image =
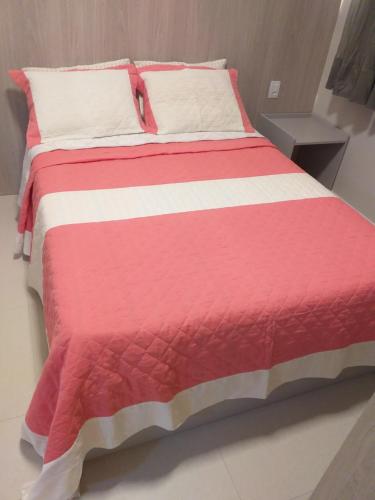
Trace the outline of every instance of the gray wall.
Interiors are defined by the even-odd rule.
[[[125,57],[186,60],[191,62],[213,58],[228,57],[229,65],[240,69],[240,88],[246,106],[255,125],[260,111],[305,112],[312,108],[337,15],[340,0],[79,0],[0,0],[0,194],[15,193],[18,188],[27,117],[24,97],[12,85],[7,75],[8,68],[27,66],[52,66],[81,64]],[[270,79],[283,81],[279,100],[266,100],[266,94]]]

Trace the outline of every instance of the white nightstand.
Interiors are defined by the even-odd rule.
[[[347,134],[336,128],[326,121],[315,115],[307,113],[281,113],[277,114],[261,114],[257,129],[264,135],[287,156],[327,187],[331,189],[340,166],[349,138]]]

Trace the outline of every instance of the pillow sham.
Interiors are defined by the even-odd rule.
[[[216,69],[226,69],[227,59],[219,59],[217,60],[209,61],[198,63],[174,62],[169,62],[147,61],[135,61],[134,63],[137,68],[141,68],[143,67],[156,65],[181,66],[198,67],[202,66],[211,68]]]
[[[197,63],[193,63],[169,61],[170,62],[148,61],[135,61],[134,63],[136,67],[140,69],[145,68],[150,69],[151,66],[165,67],[166,70],[168,67],[172,67],[173,70],[175,66],[186,67],[205,67],[215,69],[226,69],[227,59],[223,58],[225,59],[221,59]],[[142,118],[145,119],[144,112],[144,105],[143,96],[139,94],[138,99]]]
[[[9,72],[12,79],[26,94],[29,111],[29,123],[27,131],[27,145],[30,149],[34,145],[60,139],[82,139],[144,132],[145,128],[142,121],[136,96],[137,81],[138,77],[134,65],[117,65],[106,69],[72,68],[65,70],[35,69],[13,70]]]
[[[160,65],[138,69],[140,75],[139,88],[144,100],[144,119],[149,131],[160,134],[189,132],[218,131],[242,131],[250,132],[254,131],[245,110],[237,85],[237,71],[233,69],[227,70],[218,70],[202,67],[190,67],[180,66],[173,70],[171,66]]]

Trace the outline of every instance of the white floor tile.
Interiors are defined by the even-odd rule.
[[[19,259],[14,260],[12,254],[13,250],[9,244],[9,249],[4,250],[4,248],[0,249],[0,307],[5,307],[26,306],[29,295],[29,291],[27,287],[26,279],[27,263]],[[6,252],[5,256],[1,255]]]
[[[41,469],[41,460],[34,452],[30,445],[20,441],[20,429],[23,418],[15,418],[7,421],[0,422],[0,443],[1,447],[0,460],[1,479],[0,492],[0,498],[3,500],[19,500],[21,495],[21,490],[23,485],[36,479]]]
[[[105,498],[109,500],[174,500],[240,500],[217,450],[212,449],[212,443],[207,436],[207,427],[202,427],[150,443],[103,457],[86,463],[81,484],[81,494],[83,499],[91,500]]]
[[[17,215],[17,195],[6,195],[4,196],[0,196],[0,223],[2,228],[8,224],[12,224],[15,219]]]
[[[0,307],[12,307],[26,304],[28,299],[29,293],[26,284],[26,277],[27,263],[20,258],[16,259],[14,257],[17,230],[16,215],[16,196],[0,196]]]
[[[20,306],[12,308],[4,308],[0,307],[0,329],[2,341],[0,352],[0,392],[1,396],[0,413],[0,420],[16,417],[24,414],[31,399],[36,380],[36,372],[32,352],[31,333],[29,315],[27,307]]]
[[[106,498],[111,500],[124,499],[144,500],[149,498],[166,500],[225,499],[231,499],[234,494],[216,454],[219,449],[240,500],[307,500],[316,484],[358,417],[365,403],[375,389],[375,375],[368,375],[250,412],[207,425],[166,439],[89,462],[85,466],[82,484],[83,498],[91,499],[98,498],[106,492]]]
[[[363,406],[375,389],[375,375],[369,375],[296,397],[250,413],[228,419],[220,424],[221,432],[226,435],[226,443],[220,451],[242,500],[289,500],[314,488],[350,430],[359,416]]]

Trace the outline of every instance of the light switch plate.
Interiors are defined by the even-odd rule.
[[[280,89],[281,81],[270,81],[270,83],[268,91],[268,98],[278,98]]]

